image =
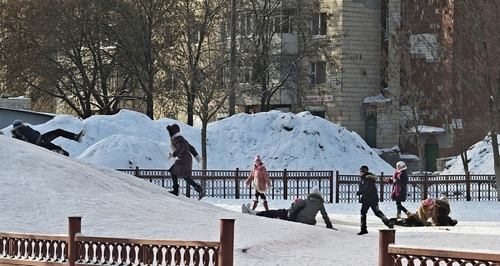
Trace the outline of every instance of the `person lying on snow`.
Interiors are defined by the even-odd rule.
[[[334,229],[328,215],[324,206],[324,202],[323,195],[317,186],[313,188],[313,192],[309,194],[305,200],[300,199],[296,199],[289,210],[285,209],[258,211],[250,209],[250,203],[242,205],[242,212],[265,217],[282,219],[312,225],[316,225],[316,213],[321,212],[323,218],[326,224],[326,228]]]
[[[428,198],[423,201],[418,209],[415,213],[411,213],[408,218],[404,219],[396,220],[395,223],[396,225],[409,226],[413,227],[416,226],[454,226],[459,222],[449,217],[450,207],[448,201],[444,196],[440,198],[435,200],[431,198]]]
[[[301,207],[296,209],[290,213],[289,214],[289,209],[267,209],[264,211],[256,211],[252,208],[250,208],[250,203],[246,204],[242,204],[242,213],[247,213],[265,217],[270,218],[286,220],[291,221],[295,221],[298,213],[305,207],[303,206]],[[295,204],[303,200],[302,198],[298,198],[291,204],[291,208]]]
[[[59,137],[61,137],[82,143],[82,139],[85,134],[85,128],[79,133],[75,133],[71,132],[61,129],[57,129],[47,132],[43,134],[27,125],[25,125],[23,121],[19,120],[15,120],[13,123],[13,128],[11,131],[13,139],[14,138],[28,142],[45,148],[50,150],[64,155],[69,156],[68,152],[59,146],[52,143],[53,140]]]
[[[448,214],[452,211],[451,210],[448,199],[444,196],[440,198],[435,200],[436,217],[435,224],[437,226],[454,226],[459,222],[455,219],[452,219]]]

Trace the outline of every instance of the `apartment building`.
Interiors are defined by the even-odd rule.
[[[484,137],[484,129],[473,128],[465,140],[458,139],[467,120],[474,118],[475,123],[485,123],[479,112],[470,112],[464,117],[458,117],[457,100],[454,91],[461,86],[453,62],[453,53],[452,17],[447,12],[453,12],[453,1],[422,0],[323,0],[318,15],[311,22],[313,38],[331,35],[343,36],[335,39],[330,52],[339,56],[338,71],[328,70],[329,63],[317,58],[308,58],[300,62],[308,70],[306,83],[297,82],[296,89],[302,93],[299,97],[273,97],[273,109],[297,112],[306,110],[357,133],[373,148],[390,149],[397,145],[402,152],[417,155],[422,154],[425,161],[423,170],[434,171],[438,169],[441,158],[459,154],[459,140],[462,146],[468,147]],[[246,112],[259,111],[259,101],[244,101]],[[282,41],[289,47],[296,41],[299,47],[300,38],[294,39],[284,35]]]
[[[402,6],[402,17],[406,24],[402,26],[408,34],[408,43],[410,58],[407,65],[402,64],[401,68],[406,80],[401,80],[401,92],[410,91],[418,92],[419,100],[412,103],[406,98],[406,102],[401,102],[401,107],[415,108],[419,110],[413,124],[403,119],[401,123],[407,125],[401,131],[401,150],[414,154],[424,153],[425,170],[430,171],[440,170],[439,162],[450,156],[454,156],[465,151],[471,146],[484,138],[488,131],[487,105],[478,103],[488,103],[488,95],[472,82],[467,83],[468,76],[475,72],[481,71],[479,66],[468,68],[469,72],[463,71],[464,65],[474,64],[474,60],[467,61],[475,56],[473,51],[462,48],[467,46],[474,47],[474,43],[464,43],[463,36],[471,34],[471,27],[463,13],[475,12],[471,10],[456,10],[454,1],[424,0],[401,0]],[[416,134],[420,135],[420,144],[416,140]],[[483,14],[483,18],[488,21],[487,15]],[[414,130],[418,124],[418,133]],[[489,54],[492,58],[495,53]]]
[[[399,145],[399,106],[398,97],[400,89],[398,70],[399,66],[397,60],[387,60],[387,56],[395,56],[394,48],[389,43],[389,33],[395,30],[399,21],[400,7],[399,2],[393,1],[388,4],[378,0],[325,0],[321,2],[320,8],[310,22],[311,34],[308,38],[319,40],[323,38],[334,36],[331,43],[329,53],[338,60],[335,64],[336,69],[328,69],[332,64],[324,57],[306,57],[299,62],[301,66],[307,73],[299,72],[297,79],[289,79],[286,89],[274,95],[271,101],[271,109],[296,112],[308,110],[313,114],[356,132],[365,139],[370,146],[380,148],[391,148]],[[307,41],[300,39],[308,37],[295,35],[291,32],[282,32],[280,36],[283,49],[279,52],[288,52],[293,59],[293,53],[301,50],[301,45]],[[261,111],[259,98],[245,98],[237,103],[250,113]],[[285,93],[290,89],[298,91],[297,95]],[[383,72],[390,73],[391,78],[384,78]]]

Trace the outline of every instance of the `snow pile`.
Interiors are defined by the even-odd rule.
[[[238,114],[220,121],[209,124],[207,130],[207,168],[217,170],[250,169],[254,158],[258,153],[263,158],[269,170],[329,170],[338,171],[344,174],[358,174],[360,165],[368,165],[373,172],[391,172],[395,169],[379,157],[376,151],[370,148],[359,135],[324,119],[314,116],[307,112],[296,114],[276,111],[254,114]],[[170,151],[169,138],[166,125],[177,123],[181,129],[181,133],[197,150],[201,155],[201,127],[193,127],[175,120],[164,118],[155,121],[140,113],[122,109],[117,115],[103,116],[93,116],[83,121],[68,115],[59,115],[49,122],[31,127],[43,133],[58,128],[78,132],[84,127],[87,133],[82,143],[60,138],[53,141],[68,151],[71,157],[90,163],[116,169],[123,169],[139,167],[145,169],[162,169],[169,168],[172,162],[165,158]],[[9,136],[12,126],[2,130]],[[194,168],[201,169],[201,165],[195,163]]]

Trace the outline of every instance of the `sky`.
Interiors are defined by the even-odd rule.
[[[338,231],[327,229],[321,215],[317,215],[317,224],[313,226],[241,213],[241,205],[251,201],[247,199],[225,199],[206,197],[200,201],[170,194],[167,189],[114,170],[118,168],[168,168],[172,163],[165,158],[170,150],[166,125],[178,123],[184,136],[200,151],[200,128],[188,126],[170,119],[151,120],[142,114],[125,110],[114,116],[96,116],[83,120],[66,115],[60,115],[45,124],[32,126],[43,133],[58,127],[78,133],[83,127],[88,132],[81,143],[62,139],[54,141],[70,152],[70,158],[10,137],[10,127],[3,129],[5,135],[0,137],[0,232],[67,235],[67,216],[82,216],[82,234],[89,236],[154,239],[219,241],[220,219],[235,219],[234,265],[353,265],[353,260],[359,265],[378,265],[378,229],[386,229],[382,222],[369,211],[368,216],[368,235],[358,236],[360,203],[324,204],[329,216]],[[367,164],[373,172],[391,172],[395,169],[381,160],[357,134],[308,113],[293,114],[275,111],[253,115],[241,114],[209,125],[208,169],[250,169],[254,155],[260,154],[269,170],[280,169],[334,169],[344,173],[358,173],[360,164]],[[465,202],[451,201],[451,217],[459,221],[456,227],[396,227],[396,244],[416,247],[498,253],[500,245],[500,202]],[[395,202],[382,202],[379,207],[389,218],[396,214]],[[292,202],[285,200],[269,200],[270,209],[288,208]],[[407,202],[403,205],[413,212],[418,208],[419,203]],[[474,160],[487,164],[487,157],[476,154]],[[195,162],[193,168],[200,169],[200,165]],[[256,210],[263,210],[261,203]]]

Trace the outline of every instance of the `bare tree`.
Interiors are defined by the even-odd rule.
[[[104,36],[99,26],[102,21],[109,19],[108,12],[100,1],[89,0],[71,1],[50,0],[42,2],[36,1],[10,1],[8,7],[11,11],[10,16],[5,19],[3,26],[9,33],[4,40],[10,42],[4,58],[7,71],[7,81],[10,87],[17,88],[19,93],[31,95],[36,103],[39,98],[45,100],[48,96],[62,100],[62,104],[58,104],[57,109],[85,118],[90,116],[96,112],[103,114],[112,114],[123,98],[130,94],[132,88],[128,86],[130,78],[128,74],[118,69],[115,58],[109,56],[110,51],[115,49],[103,45]]]
[[[456,66],[463,85],[469,87],[477,95],[482,95],[485,97],[476,102],[476,104],[485,106],[486,111],[488,118],[487,130],[492,146],[497,190],[500,192],[500,159],[498,143],[498,134],[500,119],[500,67],[498,63],[500,59],[500,51],[497,46],[500,42],[500,33],[497,29],[497,24],[500,18],[500,2],[492,0],[477,1],[469,0],[456,0],[454,6],[454,31],[455,35],[454,42],[455,49],[454,58],[459,63]]]
[[[182,92],[176,100],[183,103],[188,115],[188,124],[193,124],[195,115],[201,120],[202,126],[202,155],[205,159],[203,166],[205,170],[207,157],[206,150],[207,128],[208,123],[216,119],[217,115],[226,104],[226,100],[229,94],[229,90],[224,79],[224,73],[229,61],[229,54],[226,49],[228,40],[221,29],[221,25],[229,13],[227,0],[194,1],[184,0],[178,1],[174,13],[175,23],[181,29],[178,40],[173,44],[172,52],[168,56],[168,61],[171,62],[169,68],[176,83]]]
[[[336,65],[338,59],[331,51],[332,39],[339,36],[334,34],[324,34],[323,38],[313,38],[311,23],[314,17],[319,17],[320,1],[309,1],[305,3],[301,1],[255,0],[239,1],[237,9],[238,13],[237,35],[239,48],[238,73],[239,91],[246,95],[255,96],[260,99],[261,112],[270,110],[273,99],[277,92],[286,92],[296,103],[301,93],[299,84],[301,75],[309,76],[303,68],[308,68],[300,62],[305,58],[311,59],[320,58],[334,66],[329,69],[339,69]],[[331,14],[325,13],[321,21],[326,29],[326,24]]]
[[[400,65],[401,92],[391,97],[397,97],[395,103],[399,103],[402,118],[401,125],[401,133],[403,141],[412,140],[415,144],[420,161],[419,168],[420,173],[425,170],[425,147],[421,138],[427,134],[428,127],[424,125],[425,121],[432,123],[431,126],[442,127],[441,119],[436,119],[445,117],[449,110],[447,101],[441,101],[446,83],[447,73],[443,63],[445,56],[445,44],[441,38],[442,26],[432,18],[440,15],[428,10],[433,10],[436,6],[423,5],[412,0],[402,0],[401,16],[388,18],[400,21],[393,34],[389,36],[390,42],[395,52],[394,59],[387,55],[381,56],[385,61],[396,60],[395,65]],[[386,82],[392,77],[385,75]],[[392,62],[381,62],[385,65]],[[432,25],[431,30],[428,25]]]
[[[172,44],[177,38],[178,25],[173,24],[174,19],[171,15],[175,7],[175,1],[167,0],[129,0],[125,1],[111,0],[102,3],[110,13],[112,20],[106,24],[105,20],[100,24],[107,38],[104,43],[114,49],[112,55],[118,65],[132,75],[132,84],[140,89],[140,93],[136,92],[133,96],[141,101],[145,107],[145,114],[153,119],[155,100],[157,93],[162,94],[161,88],[165,86],[168,72],[164,67],[169,64],[164,59],[168,54]]]

